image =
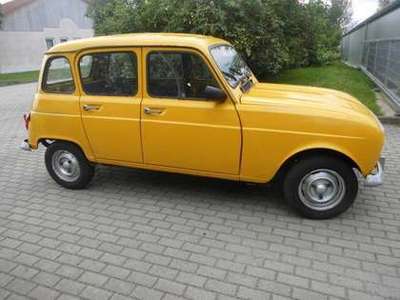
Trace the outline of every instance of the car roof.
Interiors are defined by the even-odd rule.
[[[94,48],[111,47],[123,47],[162,46],[187,47],[205,49],[212,45],[219,44],[230,44],[226,41],[215,37],[195,34],[173,33],[134,33],[132,34],[125,34],[105,36],[101,36],[92,38],[82,39],[61,43],[48,50],[47,54],[73,52]]]

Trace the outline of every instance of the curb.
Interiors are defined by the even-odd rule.
[[[400,117],[379,117],[379,121],[380,120],[382,124],[399,125],[400,125]]]

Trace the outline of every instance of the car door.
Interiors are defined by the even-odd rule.
[[[144,94],[142,103],[141,118],[142,139],[144,158],[146,164],[215,173],[239,174],[241,143],[241,130],[238,116],[233,102],[228,98],[223,101],[217,99],[218,91],[222,92],[220,83],[216,79],[214,71],[210,68],[205,57],[196,51],[187,49],[155,48],[143,48],[143,64],[145,65]],[[217,91],[215,99],[210,98],[208,91]]]
[[[142,152],[140,132],[140,105],[142,98],[142,94],[140,78],[141,62],[141,48],[119,49],[95,50],[87,51],[79,55],[77,64],[80,76],[80,81],[82,94],[80,100],[83,124],[89,141],[96,159],[103,161],[120,161],[142,163]]]

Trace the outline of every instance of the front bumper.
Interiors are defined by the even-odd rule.
[[[382,157],[378,162],[375,168],[371,173],[372,174],[367,175],[365,181],[365,186],[373,187],[382,185],[383,183],[384,172],[385,158]]]

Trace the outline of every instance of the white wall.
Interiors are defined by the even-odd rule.
[[[54,28],[58,26],[60,20],[66,18],[70,19],[82,29],[90,29],[93,27],[92,20],[86,16],[87,7],[88,5],[86,1],[80,0],[35,0],[4,16],[2,27],[2,31],[31,31],[36,32],[43,31],[44,28]]]
[[[66,18],[61,20],[58,28],[46,28],[41,32],[22,32],[0,31],[0,73],[7,73],[27,71],[40,69],[43,55],[47,50],[46,38],[53,38],[57,44],[59,43],[61,38],[68,38],[68,40],[91,37],[94,33],[92,29],[79,29],[75,23],[70,19]]]

